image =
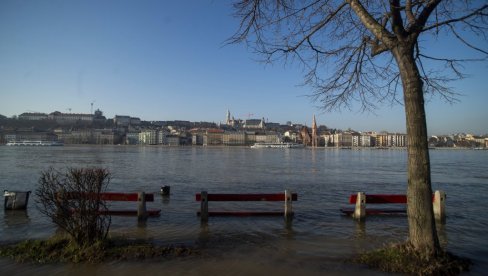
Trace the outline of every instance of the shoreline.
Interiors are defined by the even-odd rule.
[[[158,148],[156,147],[165,148],[185,148],[189,147],[194,148],[252,148],[248,145],[184,145],[142,145],[116,144],[63,144],[64,147],[76,146],[77,147],[81,146],[92,147],[141,147]],[[293,149],[300,149],[323,150],[387,150],[407,150],[407,147],[353,147],[349,146],[339,147],[315,147],[306,146],[298,148],[290,148]],[[429,150],[488,150],[488,148],[486,147],[470,148],[472,147],[429,147]],[[10,146],[13,148],[38,148],[35,146]],[[7,146],[7,143],[2,143],[0,146]],[[48,148],[51,146],[43,146],[43,148]]]

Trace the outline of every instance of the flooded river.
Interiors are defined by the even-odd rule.
[[[406,216],[371,216],[362,224],[340,214],[339,208],[347,206],[348,195],[361,191],[376,193],[406,193],[406,164],[407,154],[405,150],[255,149],[240,147],[153,147],[117,146],[12,147],[1,146],[0,151],[0,186],[5,190],[35,190],[41,171],[51,166],[56,168],[98,166],[109,169],[112,174],[109,190],[123,192],[143,191],[156,193],[155,202],[148,203],[148,208],[161,208],[161,217],[149,218],[145,226],[139,226],[135,217],[112,217],[111,235],[147,239],[159,244],[183,244],[200,248],[202,255],[167,261],[119,262],[96,265],[50,265],[18,264],[6,259],[0,259],[0,272],[21,275],[116,275],[133,275],[137,273],[188,275],[268,275],[276,272],[282,275],[348,275],[354,273],[376,275],[381,274],[343,261],[359,252],[393,242],[404,241],[409,233]],[[462,150],[432,150],[431,155],[433,189],[447,192],[447,222],[437,229],[443,246],[456,254],[474,259],[471,275],[483,274],[488,268],[488,240],[485,233],[488,228],[487,201],[485,197],[488,192],[488,151]],[[298,193],[298,201],[293,202],[294,218],[291,224],[286,224],[282,217],[211,217],[206,225],[202,226],[196,214],[200,203],[195,201],[195,193],[205,190],[211,193],[278,193],[286,189]],[[38,212],[33,193],[26,213],[0,210],[0,242],[50,237],[55,230],[55,226]],[[245,209],[247,204],[210,202],[209,209]],[[253,206],[276,210],[284,208],[282,203],[258,203]],[[171,185],[171,195],[167,198],[160,197],[159,192],[162,185]]]

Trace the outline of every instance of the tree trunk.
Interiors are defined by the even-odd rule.
[[[404,101],[406,120],[408,155],[408,170],[407,209],[409,228],[409,242],[413,247],[416,252],[429,256],[437,254],[440,248],[435,223],[433,211],[430,165],[428,146],[427,128],[425,111],[424,107],[423,84],[417,66],[413,57],[413,47],[401,44],[396,47],[392,51],[398,66],[402,82],[404,97]]]

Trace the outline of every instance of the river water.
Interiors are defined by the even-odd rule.
[[[408,233],[407,216],[371,216],[362,224],[340,214],[339,208],[347,206],[348,196],[359,191],[374,193],[406,193],[406,150],[274,149],[253,149],[240,147],[167,147],[105,146],[16,147],[1,146],[0,151],[0,187],[6,190],[35,190],[41,171],[52,166],[56,168],[100,166],[109,169],[112,175],[109,190],[123,192],[156,192],[155,202],[148,203],[148,208],[162,208],[162,216],[148,219],[146,225],[138,225],[135,217],[112,217],[111,235],[147,239],[159,244],[184,244],[201,248],[201,255],[160,262],[119,262],[97,265],[48,265],[18,264],[6,259],[0,259],[0,271],[23,275],[62,275],[105,274],[132,275],[136,273],[163,273],[193,275],[221,274],[232,275],[268,275],[275,272],[284,275],[345,275],[356,273],[376,275],[381,274],[343,261],[359,252],[406,239]],[[488,151],[464,150],[431,150],[433,190],[444,190],[447,194],[447,224],[437,226],[441,242],[450,252],[473,259],[472,275],[484,274],[488,268],[488,216],[486,212],[488,205]],[[298,193],[298,201],[293,203],[294,218],[291,224],[287,224],[282,217],[210,217],[208,224],[202,226],[196,214],[200,203],[195,201],[195,193],[205,190],[211,193],[277,193],[286,189]],[[36,196],[32,193],[27,212],[0,210],[0,242],[50,237],[55,230],[54,225],[37,211]],[[209,209],[232,209],[263,208],[281,211],[283,203],[253,203],[251,207],[238,203],[209,202]],[[162,198],[158,192],[163,185],[171,186],[170,198]]]

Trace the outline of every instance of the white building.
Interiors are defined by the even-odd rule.
[[[361,143],[361,139],[360,139],[361,137],[359,133],[352,133],[352,145],[353,147],[357,147],[362,146]]]
[[[395,147],[406,147],[406,134],[393,133],[389,133],[388,136],[388,146]]]
[[[156,145],[158,141],[158,131],[156,130],[144,130],[139,133],[139,144],[150,145]]]
[[[373,146],[372,139],[373,139],[371,135],[367,134],[362,134],[360,137],[360,145],[363,147],[369,147]]]

